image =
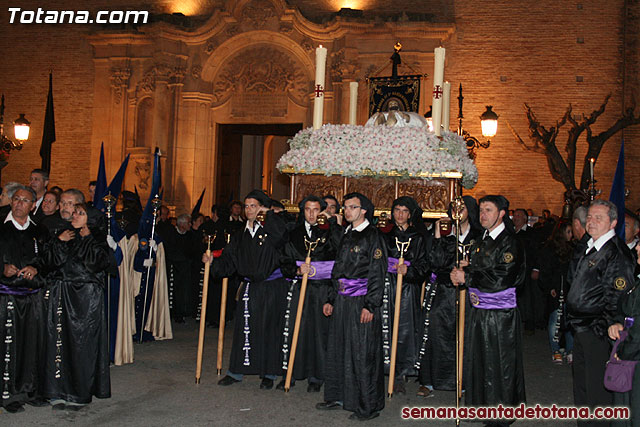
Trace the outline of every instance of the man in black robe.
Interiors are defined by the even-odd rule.
[[[279,216],[269,210],[270,200],[266,194],[259,190],[252,190],[245,199],[245,212],[247,221],[243,232],[234,234],[229,244],[211,266],[211,278],[227,277],[237,272],[244,279],[239,301],[236,308],[235,321],[228,373],[217,384],[227,386],[242,380],[244,375],[259,375],[262,379],[260,389],[271,389],[275,378],[282,373],[281,357],[282,327],[287,286],[279,268],[281,253],[280,249],[287,240],[286,226]],[[267,215],[263,225],[257,219],[259,211]],[[205,255],[202,262],[210,262],[213,258]]]
[[[624,242],[614,234],[618,219],[616,206],[609,201],[594,200],[589,207],[586,222],[586,230],[591,237],[587,243],[587,247],[573,269],[569,270],[568,279],[570,289],[567,298],[568,322],[574,332],[573,367],[574,404],[579,407],[585,406],[594,407],[612,405],[613,395],[604,388],[603,380],[606,363],[611,349],[607,336],[607,329],[615,323],[619,298],[633,287],[635,263]],[[590,425],[594,423],[580,421],[578,425]]]
[[[395,309],[396,288],[398,273],[403,275],[396,361],[394,384],[393,393],[406,393],[405,376],[415,376],[417,372],[415,366],[419,351],[419,332],[421,325],[420,297],[422,284],[426,278],[427,272],[427,258],[424,234],[419,227],[422,226],[422,210],[413,198],[403,195],[392,203],[392,215],[393,225],[383,235],[388,255],[388,269],[385,278],[385,284],[382,311],[383,345],[385,368],[389,370]],[[404,265],[399,265],[400,252],[404,243]]]
[[[190,232],[191,224],[190,214],[183,214],[178,216],[175,228],[171,226],[160,236],[164,239],[167,269],[167,277],[169,284],[170,299],[172,303],[171,313],[173,321],[177,323],[185,323],[184,317],[195,315],[196,299],[194,293],[195,288],[192,277],[192,265],[197,259],[197,252],[200,248],[201,241],[196,241],[194,234]]]
[[[455,224],[451,227],[449,235],[443,235],[442,231],[444,220],[439,220],[435,223],[433,248],[428,255],[430,267],[433,271],[428,290],[425,294],[426,306],[424,323],[425,329],[422,336],[419,380],[420,384],[418,396],[428,397],[434,389],[451,391],[456,389],[456,290],[451,281],[449,274],[456,262],[456,250],[461,261],[470,246],[482,237],[482,229],[478,221],[478,204],[472,196],[463,196],[464,205],[461,213],[459,237],[459,242],[456,242]],[[452,216],[451,207],[448,214]]]
[[[350,193],[345,196],[344,204],[345,220],[350,223],[343,235],[336,253],[336,260],[332,273],[333,289],[323,309],[324,314],[331,317],[327,349],[327,361],[325,373],[325,401],[315,407],[322,410],[343,408],[353,412],[350,419],[365,420],[376,418],[384,407],[385,401],[381,311],[385,275],[388,268],[386,246],[377,229],[372,225],[374,206],[368,198],[359,193]]]
[[[0,273],[0,357],[5,362],[0,364],[2,372],[0,379],[0,403],[9,413],[24,411],[23,403],[47,404],[42,401],[42,352],[44,348],[44,310],[41,289],[44,285],[42,260],[38,253],[42,250],[47,231],[37,225],[28,217],[36,199],[36,193],[30,188],[19,185],[13,194],[11,200],[11,209],[0,228],[0,258],[2,269]]]
[[[308,392],[319,392],[324,380],[329,319],[323,313],[323,306],[326,302],[332,286],[331,273],[335,258],[335,252],[341,236],[341,228],[334,220],[319,224],[318,218],[326,208],[324,200],[312,195],[307,197],[299,204],[300,212],[298,224],[289,234],[289,239],[283,251],[282,272],[285,277],[291,280],[287,297],[287,308],[283,333],[283,369],[287,369],[289,359],[295,319],[296,319],[302,276],[307,272],[308,280],[294,366],[293,380],[308,378]],[[304,264],[310,245],[316,245],[310,254],[311,262],[310,266]],[[284,389],[284,380],[278,384],[277,389]]]
[[[525,253],[515,236],[508,214],[508,200],[502,196],[489,195],[480,199],[480,223],[484,229],[483,237],[472,244],[469,262],[461,261],[461,268],[454,268],[449,276],[456,287],[465,284],[468,289],[468,296],[471,306],[464,340],[468,342],[468,349],[464,355],[465,401],[468,406],[516,406],[525,401],[525,394],[521,330],[521,321],[516,302],[516,288],[523,284],[525,271]]]

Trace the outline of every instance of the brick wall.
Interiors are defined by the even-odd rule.
[[[500,116],[499,130],[489,149],[480,151],[477,158],[481,181],[471,194],[503,193],[511,199],[513,206],[531,207],[537,212],[547,206],[559,213],[562,201],[563,186],[551,179],[544,156],[520,149],[506,125],[507,121],[527,140],[528,131],[523,106],[525,102],[532,106],[541,122],[547,126],[553,126],[571,102],[574,114],[589,113],[598,107],[609,92],[612,96],[606,111],[593,128],[594,132],[600,132],[614,122],[622,110],[624,81],[624,102],[629,105],[633,96],[638,94],[637,71],[638,6],[633,4],[626,30],[629,43],[624,47],[624,13],[622,0],[611,0],[605,9],[598,0],[580,0],[576,2],[501,0],[482,2],[475,0],[461,0],[454,2],[441,2],[444,20],[455,21],[456,33],[442,44],[448,49],[445,79],[452,82],[452,89],[463,83],[465,100],[465,126],[474,136],[480,136],[479,116],[489,103]],[[39,150],[47,91],[47,73],[53,69],[57,142],[53,145],[52,184],[85,189],[90,177],[89,164],[98,160],[91,157],[92,109],[101,101],[93,98],[94,72],[91,48],[83,36],[100,28],[87,25],[10,25],[7,6],[0,10],[0,49],[5,54],[0,66],[0,92],[5,94],[7,103],[5,122],[10,122],[23,112],[32,122],[32,137],[23,150],[13,154],[9,165],[3,171],[3,182],[10,180],[26,181],[30,170],[40,165]],[[606,144],[597,165],[596,172],[603,195],[608,195],[617,158],[621,133]],[[625,132],[627,186],[633,189],[640,180],[635,164],[640,156],[637,140],[640,135],[637,127]],[[109,9],[142,7],[147,1],[87,1],[82,7],[72,0],[57,2],[56,9]],[[290,5],[298,5],[309,16],[335,11],[336,3],[330,0],[316,2],[289,0]],[[420,12],[423,2],[406,0],[392,3],[398,11]],[[388,13],[391,2],[362,0],[360,7]],[[159,12],[171,11],[171,0],[156,1],[152,10]],[[640,196],[633,191],[628,205],[640,207]],[[199,1],[202,11],[222,3]],[[559,137],[559,150],[564,153],[565,131]],[[452,103],[452,126],[457,112],[455,98]],[[584,155],[583,147],[578,153],[579,161]],[[627,61],[622,61],[625,50]]]

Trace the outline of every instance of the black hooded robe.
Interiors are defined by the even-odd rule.
[[[468,346],[464,356],[465,399],[467,406],[494,406],[499,404],[515,406],[525,402],[525,393],[520,313],[517,308],[487,309],[476,308],[473,292],[469,291],[467,297],[471,304],[465,336]],[[483,240],[479,239],[471,248],[470,263],[465,269],[466,285],[487,293],[495,293],[518,287],[523,283],[525,271],[525,256],[522,248],[512,232],[505,228],[494,240],[489,235]]]
[[[387,256],[385,244],[375,227],[370,224],[361,231],[349,230],[343,235],[336,254],[336,261],[332,272],[333,290],[329,297],[329,302],[333,304],[333,312],[330,319],[325,376],[325,401],[342,401],[344,409],[365,417],[384,408],[385,400],[384,369],[382,347],[382,335],[381,308],[385,276],[387,269]],[[338,281],[343,278],[352,279],[367,278],[366,294],[361,296],[347,296],[340,293],[343,285]],[[359,321],[363,307],[373,314],[373,321],[364,324]]]
[[[383,235],[385,240],[389,258],[399,259],[400,255],[396,242],[410,242],[404,256],[405,262],[409,264],[406,274],[403,278],[402,286],[395,375],[396,379],[400,379],[405,376],[411,376],[416,375],[415,365],[420,347],[419,341],[422,322],[420,302],[421,286],[427,275],[427,258],[424,236],[413,226],[409,226],[405,231],[394,225],[391,230]],[[385,364],[385,370],[389,370],[393,326],[396,301],[397,273],[388,270],[385,279],[385,297],[383,301],[383,345]]]
[[[267,376],[276,376],[282,373],[281,357],[282,339],[282,326],[287,288],[287,282],[284,278],[268,279],[278,270],[281,254],[280,249],[286,240],[287,233],[285,223],[271,211],[268,210],[264,226],[259,227],[254,236],[246,229],[233,235],[229,244],[224,250],[221,257],[212,262],[211,274],[213,278],[230,276],[236,272],[245,279],[238,294],[230,359],[229,373],[236,374]]]
[[[311,275],[308,279],[294,366],[293,378],[297,380],[304,379],[317,382],[323,382],[326,362],[326,352],[329,323],[329,318],[323,314],[323,306],[327,301],[332,285],[331,279],[316,280]],[[293,279],[289,284],[290,300],[287,301],[290,307],[288,311],[289,317],[285,316],[283,336],[283,369],[287,368],[290,355],[291,344],[300,294],[302,278],[296,276],[297,265],[296,261],[305,262],[307,251],[305,244],[305,238],[312,242],[318,241],[316,248],[311,254],[312,265],[316,262],[334,261],[336,250],[341,234],[342,228],[334,223],[323,228],[316,226],[311,226],[311,237],[308,237],[303,221],[289,233],[290,238],[283,251],[282,271],[285,277]]]
[[[0,359],[0,369],[3,373],[0,377],[0,406],[6,406],[14,402],[23,403],[32,399],[41,397],[42,367],[42,354],[44,347],[44,309],[41,289],[44,285],[44,271],[39,253],[42,249],[46,234],[46,230],[30,222],[26,230],[18,230],[11,221],[0,225],[0,265],[13,264],[19,269],[29,266],[35,267],[39,273],[31,280],[16,276],[6,277],[0,269]]]
[[[457,323],[456,314],[456,289],[450,281],[450,272],[455,267],[457,244],[456,246],[456,235],[452,234],[434,240],[433,247],[429,255],[430,266],[433,270],[435,279],[428,295],[424,298],[432,303],[429,313],[425,313],[429,318],[429,327],[426,332],[426,341],[423,355],[420,365],[419,381],[423,385],[430,385],[437,390],[456,390],[456,327]],[[478,238],[480,233],[471,227],[462,244],[467,245],[474,243]],[[467,297],[466,313],[470,312],[469,301]]]
[[[79,404],[89,404],[94,396],[107,399],[111,395],[110,384],[108,339],[104,299],[105,271],[110,263],[109,247],[103,239],[96,238],[93,234],[83,237],[76,233],[76,237],[66,243],[54,237],[46,245],[43,254],[47,266],[53,270],[47,277],[47,293],[44,298],[47,307],[44,393],[46,398],[63,400]]]

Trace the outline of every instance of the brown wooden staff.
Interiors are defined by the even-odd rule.
[[[195,380],[196,384],[200,383],[201,372],[202,368],[202,358],[203,354],[204,338],[206,323],[206,317],[207,299],[210,267],[210,263],[209,261],[205,263],[204,270],[204,275],[201,306],[200,323],[198,346],[197,355],[197,360]],[[210,249],[211,243],[215,236],[206,236],[205,239],[207,243],[207,251],[206,249],[207,260],[211,255],[211,251]]]
[[[403,275],[398,272],[397,277],[394,315],[392,338],[391,358],[390,363],[388,389],[388,397],[392,397],[395,378],[395,370],[397,351],[398,336],[399,332],[400,312],[401,299],[402,291]],[[396,236],[396,246],[400,254],[398,266],[404,265],[404,255],[410,244],[411,238],[406,242],[400,242]]]
[[[461,287],[457,286],[456,310],[457,308],[456,329],[456,408],[459,410],[462,393],[463,363],[464,335],[465,306],[466,302],[466,289],[461,289]],[[456,231],[455,235],[456,241],[456,268],[460,268],[460,249],[461,247],[459,239],[460,235],[460,221],[462,218],[462,212],[464,208],[463,198],[457,197],[452,202],[451,211],[452,217],[456,224]],[[456,418],[456,425],[460,425],[460,418]]]
[[[287,368],[287,372],[284,389],[287,393],[290,388],[294,364],[301,321],[308,279],[308,273],[303,274],[299,298],[295,323],[290,356]],[[319,238],[315,241],[309,241],[305,236],[305,245],[307,249],[307,255],[305,259],[305,263],[308,267],[311,262],[311,254],[316,247],[319,241]]]
[[[420,307],[423,307],[424,303],[425,294],[426,286],[426,281],[423,281],[421,288],[420,300]]]
[[[224,277],[222,281],[221,302],[220,310],[219,327],[218,339],[217,352],[217,375],[220,376],[222,372],[223,346],[224,348],[224,336],[226,316],[226,306],[228,286],[228,277]],[[225,233],[225,238],[227,245],[230,240],[230,233]]]

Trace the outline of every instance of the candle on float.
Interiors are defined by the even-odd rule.
[[[322,126],[323,122],[324,93],[325,89],[325,77],[326,67],[327,49],[320,45],[316,50],[316,69],[314,91],[314,93],[313,129],[318,129]]]
[[[350,90],[349,107],[349,124],[356,125],[357,119],[357,111],[358,89],[358,82],[350,82],[350,87],[349,85]]]
[[[434,132],[437,136],[441,136],[443,89],[444,66],[445,60],[445,48],[439,47],[434,49],[434,68],[433,81],[432,104],[432,116]]]
[[[594,168],[595,158],[591,158],[589,159],[590,163],[590,181],[592,185],[594,181]]]
[[[444,82],[443,89],[444,93],[443,94],[442,119],[442,126],[443,130],[449,131],[450,125],[450,104],[451,86],[450,82],[446,81],[448,82]]]

